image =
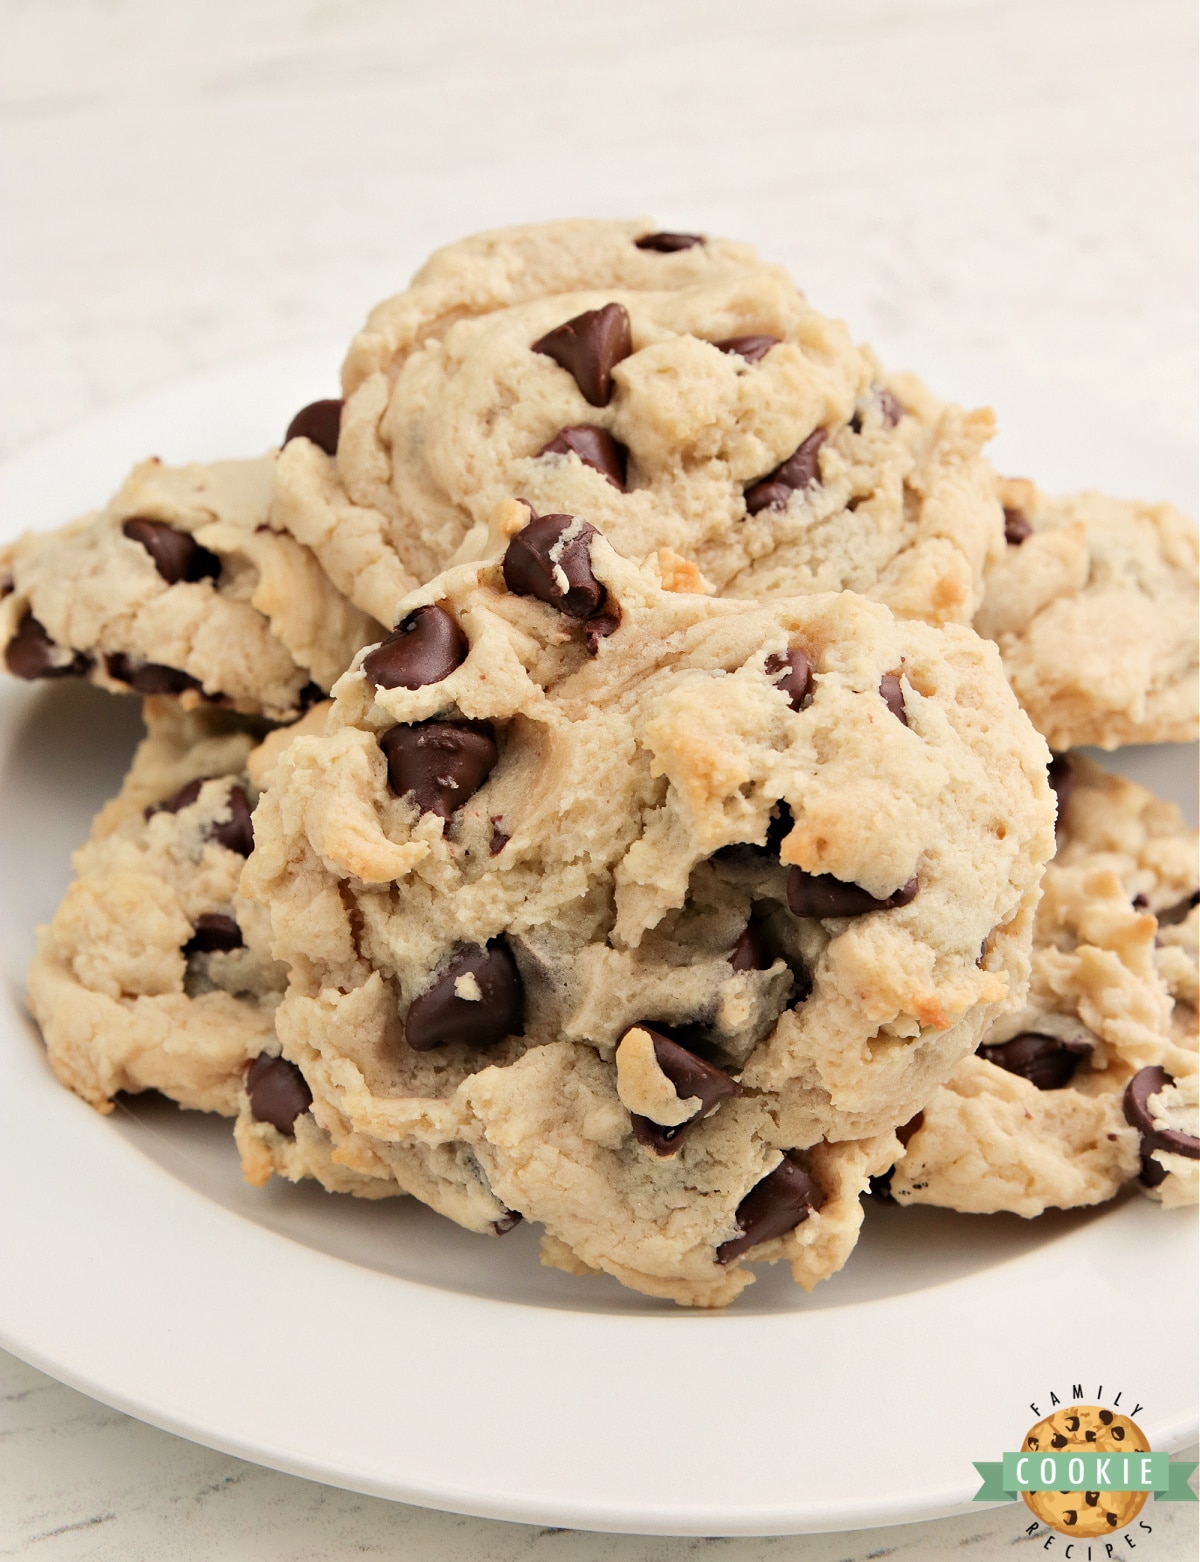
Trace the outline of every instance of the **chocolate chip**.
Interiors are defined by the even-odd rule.
[[[1192,908],[1200,903],[1200,891],[1196,891],[1169,908],[1165,908],[1157,914],[1157,920],[1160,926],[1176,925],[1185,921]]]
[[[478,1048],[488,1047],[511,1035],[523,1033],[523,986],[517,966],[505,941],[497,938],[484,947],[469,946],[456,953],[428,989],[412,1000],[405,1024],[405,1034],[409,1047],[422,1051],[457,1041]]]
[[[294,416],[285,433],[284,444],[298,437],[306,437],[330,456],[337,455],[343,402],[339,399],[322,399],[306,405]]]
[[[523,1218],[520,1212],[507,1208],[498,1219],[492,1223],[492,1228],[495,1234],[499,1236],[506,1234],[520,1224]]]
[[[694,1115],[680,1124],[672,1126],[661,1125],[646,1117],[631,1113],[631,1125],[637,1141],[661,1157],[675,1154],[689,1132],[724,1100],[740,1094],[740,1087],[723,1071],[704,1061],[689,1050],[652,1027],[643,1023],[638,1026],[650,1035],[657,1064],[675,1088],[677,1096],[682,1100],[697,1096],[702,1103]]]
[[[211,826],[208,837],[228,849],[246,857],[252,852],[254,842],[252,818],[247,795],[241,786],[235,784],[229,789],[228,800],[230,819]]]
[[[493,828],[488,850],[492,856],[498,855],[511,838],[501,827],[501,816],[492,816],[491,821]]]
[[[890,1192],[891,1184],[895,1169],[894,1165],[883,1173],[869,1179],[869,1194],[877,1202],[883,1204],[892,1204],[896,1202]],[[924,1124],[923,1111],[918,1111],[913,1118],[895,1128],[895,1134],[901,1145],[906,1148],[910,1141]]]
[[[1144,910],[1148,908],[1149,904],[1148,897],[1144,894],[1140,892],[1133,897],[1132,904],[1133,908],[1139,910]]]
[[[605,406],[612,397],[611,370],[632,353],[630,318],[624,305],[611,303],[599,309],[583,312],[532,343],[533,351],[550,357],[572,375],[585,399],[593,406]]]
[[[588,654],[593,657],[597,654],[600,641],[611,635],[620,625],[621,620],[620,611],[614,604],[610,604],[607,609],[594,615],[585,622],[585,637]]]
[[[798,712],[811,702],[812,676],[811,666],[805,654],[797,649],[789,649],[785,654],[771,654],[765,661],[764,670],[773,683],[787,695],[791,709]]]
[[[878,398],[883,422],[885,427],[892,427],[896,426],[905,413],[905,407],[891,391],[885,387],[880,387],[878,391]]]
[[[1158,1186],[1168,1175],[1166,1168],[1152,1156],[1156,1150],[1179,1155],[1192,1159],[1200,1159],[1200,1138],[1174,1129],[1157,1127],[1149,1111],[1148,1100],[1167,1086],[1174,1084],[1174,1078],[1159,1066],[1150,1066],[1137,1071],[1126,1087],[1123,1099],[1123,1111],[1127,1122],[1140,1133],[1142,1165],[1141,1180],[1145,1186]]]
[[[162,522],[142,517],[133,517],[123,522],[122,531],[125,537],[141,545],[150,555],[160,576],[166,583],[197,582],[206,577],[215,580],[220,576],[221,564],[218,556],[200,545],[192,535]]]
[[[637,249],[662,253],[676,253],[705,243],[704,237],[700,235],[666,232],[646,234],[634,241]]]
[[[498,760],[498,751],[491,727],[482,722],[458,723],[430,721],[424,723],[392,727],[379,738],[379,746],[387,757],[389,782],[396,796],[411,796],[421,813],[432,813],[446,820],[483,784]]]
[[[1099,1410],[1099,1418],[1103,1424],[1107,1426],[1112,1424],[1114,1418],[1112,1412],[1104,1409]]]
[[[1043,1091],[1062,1088],[1070,1082],[1084,1056],[1091,1052],[1092,1044],[1084,1039],[1066,1041],[1034,1032],[1023,1032],[1003,1043],[979,1045],[976,1055],[1004,1070],[1027,1080]]]
[[[593,618],[605,604],[607,592],[591,571],[590,542],[597,532],[589,523],[568,515],[547,515],[535,518],[511,539],[504,554],[503,571],[506,588],[516,594],[532,596],[556,608],[567,616],[581,620]]]
[[[299,714],[303,714],[317,704],[328,698],[328,692],[322,688],[316,683],[310,680],[298,692],[296,698],[296,708]]]
[[[312,1102],[312,1094],[299,1068],[284,1058],[262,1053],[248,1067],[246,1083],[251,1113],[257,1121],[270,1123],[283,1135],[293,1138],[296,1119],[306,1111]]]
[[[228,952],[243,947],[244,940],[239,925],[233,917],[218,913],[203,913],[195,919],[193,936],[183,947],[183,953],[188,956],[199,953]]]
[[[785,1234],[801,1223],[824,1203],[824,1194],[816,1180],[790,1153],[786,1153],[777,1167],[749,1191],[739,1204],[735,1215],[739,1234],[716,1248],[716,1262],[726,1264],[760,1243]]]
[[[883,675],[879,685],[879,694],[893,715],[907,728],[908,724],[899,672],[890,672]]]
[[[9,672],[14,676],[28,680],[81,676],[89,669],[91,659],[82,652],[70,652],[53,641],[41,623],[30,613],[26,613],[5,649],[5,659]],[[59,660],[65,655],[67,660]]]
[[[1066,1446],[1068,1441],[1065,1435],[1058,1433],[1054,1433],[1051,1438],[1051,1445],[1053,1448],[1060,1449]]]
[[[379,646],[363,659],[362,671],[377,687],[414,689],[443,681],[465,660],[468,650],[466,637],[450,614],[438,605],[428,605],[416,609],[405,618]]]
[[[748,923],[739,936],[728,958],[728,962],[734,971],[738,973],[753,970],[768,970],[774,962],[760,927],[753,923]]]
[[[1006,543],[1015,546],[1022,544],[1033,532],[1033,528],[1023,512],[1015,508],[1004,507],[1004,526]]]
[[[745,501],[748,514],[756,514],[765,509],[785,509],[793,492],[804,490],[819,480],[818,452],[828,437],[828,431],[820,426],[802,442],[792,454],[772,472],[746,490]]]
[[[841,880],[830,874],[812,875],[795,866],[789,869],[787,885],[788,906],[796,916],[821,918],[858,916],[877,911],[905,906],[916,896],[919,881],[914,877],[891,895],[879,900],[857,884]]]
[[[921,1128],[924,1123],[923,1111],[918,1111],[915,1116],[895,1129],[896,1136],[902,1145],[906,1147],[910,1141]]]
[[[202,690],[201,682],[184,671],[161,664],[149,662],[137,664],[125,653],[112,653],[105,656],[105,668],[107,675],[115,681],[124,683],[139,693],[178,695],[190,690]]]
[[[1057,804],[1056,824],[1061,826],[1073,787],[1073,778],[1069,760],[1065,754],[1052,755],[1048,768],[1047,777],[1051,788],[1055,791]]]
[[[711,344],[724,353],[738,355],[751,364],[761,361],[774,345],[778,344],[780,339],[770,335],[747,335],[724,339]]]
[[[197,778],[187,783],[167,800],[149,805],[143,810],[144,818],[148,819],[158,812],[176,813],[196,801],[206,778]]]
[[[575,453],[583,463],[598,472],[620,491],[625,491],[628,451],[607,430],[597,426],[584,424],[565,427],[538,452],[539,456]]]

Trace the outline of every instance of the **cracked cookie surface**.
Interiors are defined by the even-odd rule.
[[[769,598],[851,588],[928,623],[969,622],[980,602],[983,568],[1003,552],[1002,516],[982,447],[993,431],[991,414],[942,405],[912,377],[886,377],[870,351],[853,345],[843,325],[814,311],[780,268],[762,263],[746,247],[710,239],[673,254],[638,250],[639,223],[555,224],[483,236],[442,252],[405,294],[383,306],[349,352],[340,442],[334,459],[308,441],[295,441],[281,457],[279,519],[314,550],[339,588],[380,619],[400,595],[483,546],[492,509],[502,498],[526,498],[538,512],[582,514],[622,553],[637,562],[664,546],[686,559],[722,595]]]
[[[1007,673],[1019,700],[1055,751],[1088,744],[1111,750],[1125,744],[1192,741],[1198,736],[1198,608],[1197,527],[1171,505],[1115,499],[1093,491],[1051,498],[1024,480],[1001,480],[999,490],[1006,512],[1009,541],[1002,556],[988,567],[984,601],[975,621],[977,630],[998,642]]]
[[[1102,1203],[1139,1174],[1144,1191],[1168,1205],[1196,1202],[1197,1162],[1161,1131],[1173,1129],[1196,1142],[1196,1030],[1197,840],[1175,806],[1075,755],[1059,782],[1062,809],[1057,856],[1047,869],[1036,923],[1032,981],[1026,1006],[993,1026],[976,1056],[965,1059],[926,1105],[887,1186],[896,1202],[934,1204],[979,1214],[1005,1210],[1032,1217],[1046,1208]],[[1149,1083],[1140,1130],[1129,1100],[1133,1081],[1140,1076]]]
[[[26,679],[78,675],[115,691],[178,696],[191,707],[210,701],[239,711],[289,721],[322,696],[359,648],[379,634],[379,626],[335,589],[308,548],[270,524],[276,465],[274,454],[256,459],[170,467],[152,459],[137,466],[105,509],[55,532],[26,535],[0,553],[0,574],[11,588],[0,605],[0,638],[9,672]]]
[[[842,1262],[858,1227],[857,1194],[895,1144],[890,1136],[1025,985],[1033,902],[1053,831],[1044,746],[1016,707],[992,648],[966,628],[931,629],[848,593],[757,605],[664,588],[690,576],[667,554],[639,569],[573,517],[539,518],[513,502],[498,507],[487,558],[451,569],[400,604],[398,630],[341,679],[326,732],[289,746],[255,815],[256,847],[242,885],[271,914],[274,952],[291,970],[276,1022],[285,1057],[300,1067],[342,1165],[396,1182],[475,1231],[503,1229],[516,1212],[546,1225],[548,1261],[605,1270],[637,1288],[703,1305],[727,1301],[749,1278],[741,1256],[786,1257],[806,1285]],[[617,1054],[646,1025],[663,1043],[634,1043],[638,1062],[619,1089]]]

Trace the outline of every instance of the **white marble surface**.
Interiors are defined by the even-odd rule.
[[[481,226],[554,215],[651,213],[667,225],[738,233],[787,262],[818,305],[846,315],[861,336],[904,337],[1078,391],[1178,438],[1195,437],[1195,14],[1190,0],[720,0],[398,3],[352,0],[0,0],[0,360],[0,455],[124,396],[233,357],[348,333],[374,299],[398,287],[431,246]],[[407,1509],[259,1469],[136,1423],[0,1354],[0,1556],[70,1559],[517,1558],[662,1562],[708,1552],[745,1562],[785,1556],[811,1562],[1043,1553],[1012,1507],[884,1532],[758,1541],[653,1540],[540,1531]],[[1137,1562],[1194,1556],[1197,1509],[1159,1506]]]

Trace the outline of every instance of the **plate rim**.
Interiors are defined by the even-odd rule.
[[[26,1260],[0,1265],[0,1344],[34,1366],[105,1403],[168,1431],[251,1461],[325,1483],[423,1506],[518,1522],[627,1533],[678,1535],[781,1535],[909,1523],[969,1510],[975,1483],[968,1454],[986,1457],[996,1451],[988,1441],[996,1415],[984,1416],[978,1445],[954,1460],[955,1478],[927,1480],[908,1498],[895,1489],[884,1495],[816,1500],[811,1494],[774,1503],[694,1501],[656,1504],[647,1497],[603,1499],[599,1494],[558,1496],[531,1483],[523,1494],[489,1488],[484,1461],[472,1479],[440,1482],[384,1474],[362,1463],[353,1470],[286,1445],[287,1436],[265,1437],[218,1426],[198,1408],[202,1383],[188,1382],[191,1408],[172,1409],[145,1384],[121,1383],[122,1363],[111,1354],[106,1367],[85,1368],[75,1351],[46,1343],[44,1327],[62,1317],[63,1295],[47,1289],[52,1269],[27,1264],[37,1235],[11,1207],[7,1217],[0,1208],[0,1243]],[[408,1287],[407,1309],[414,1317],[425,1312],[410,1293],[437,1288],[367,1270],[237,1216],[151,1161],[56,1084],[34,1048],[8,1047],[9,1033],[23,1034],[27,1027],[7,1002],[0,1011],[0,1078],[9,1080],[0,1090],[0,1172],[14,1188],[52,1144],[69,1160],[84,1149],[88,1166],[103,1173],[88,1192],[124,1188],[131,1200],[125,1211],[142,1210],[151,1221],[156,1212],[192,1208],[196,1225],[211,1241],[213,1221],[229,1246],[226,1261],[247,1242],[258,1246],[261,1259],[314,1289]],[[328,344],[251,357],[165,385],[46,437],[0,465],[0,539],[12,534],[17,501],[32,485],[39,487],[40,525],[57,524],[79,483],[63,471],[75,451],[80,466],[94,473],[103,453],[127,449],[145,428],[179,433],[181,420],[188,420],[182,443],[193,440],[196,426],[207,427],[215,440],[226,440],[225,430],[264,417],[264,404],[293,405],[290,387],[323,374],[336,359]],[[642,1360],[660,1368],[666,1356],[678,1370],[685,1354],[679,1343],[694,1327],[722,1328],[724,1346],[744,1353],[749,1339],[754,1351],[794,1330],[838,1335],[836,1320],[889,1308],[893,1317],[921,1311],[934,1291],[940,1291],[945,1337],[963,1338],[961,1309],[968,1292],[987,1275],[999,1293],[1035,1300],[1046,1281],[1029,1276],[1037,1255],[1027,1254],[999,1266],[916,1293],[805,1313],[693,1316],[682,1313],[616,1315],[560,1310],[548,1333],[581,1342],[586,1332],[633,1336]],[[53,1278],[88,1272],[91,1288],[85,1300],[116,1329],[111,1313],[131,1285],[131,1261],[138,1283],[154,1292],[163,1286],[156,1266],[189,1258],[172,1239],[179,1234],[168,1225],[139,1227],[140,1250],[132,1252],[120,1243],[107,1256],[88,1242],[105,1229],[104,1212],[75,1191],[76,1201],[68,1202],[69,1181],[59,1189],[64,1199],[49,1208],[63,1227],[53,1233],[63,1249],[54,1259]],[[1104,1279],[1106,1255],[1097,1233],[1113,1224],[1108,1215],[1055,1244],[1054,1271],[1099,1277],[1116,1324],[1130,1296]],[[446,1317],[503,1309],[496,1327],[512,1325],[511,1311],[530,1314],[528,1334],[545,1310],[504,1301],[437,1291]],[[1196,1410],[1192,1407],[1144,1425],[1158,1430],[1155,1446],[1179,1448],[1196,1439]],[[2,699],[0,748],[9,744],[20,699]],[[602,1411],[610,1434],[621,1432],[620,1406],[609,1396]],[[186,1286],[164,1293],[196,1325],[195,1309],[188,1315]],[[237,1364],[255,1383],[259,1367],[242,1352]],[[651,1333],[664,1336],[667,1329],[676,1337],[665,1347],[657,1336],[648,1355],[642,1341]],[[275,1295],[266,1275],[248,1276],[264,1295]],[[87,1205],[95,1229],[81,1232],[80,1203]],[[1142,1288],[1146,1305],[1163,1301],[1149,1282]],[[87,1318],[77,1319],[89,1349],[105,1345],[87,1335]],[[135,1329],[120,1341],[126,1352],[138,1343]],[[260,448],[243,440],[232,448],[250,455]],[[973,1298],[972,1326],[985,1298]],[[33,1318],[30,1298],[36,1294],[41,1312]],[[695,1400],[693,1414],[704,1410],[703,1398]],[[168,445],[167,459],[182,459]],[[188,1199],[208,1208],[207,1218]],[[1175,1243],[1191,1258],[1187,1242]],[[291,1332],[289,1345],[304,1337]],[[856,1344],[853,1330],[844,1347]]]

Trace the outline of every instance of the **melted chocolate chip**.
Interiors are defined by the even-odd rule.
[[[918,1111],[915,1116],[895,1129],[896,1135],[902,1146],[906,1147],[910,1141],[921,1128],[924,1123],[923,1111]]]
[[[199,680],[181,670],[164,665],[147,662],[136,665],[125,653],[112,653],[105,656],[105,671],[115,681],[124,683],[139,693],[178,695],[190,690],[203,690]]]
[[[192,535],[162,522],[142,517],[133,517],[123,522],[122,531],[125,537],[141,545],[149,554],[160,576],[166,583],[197,582],[206,578],[215,580],[220,576],[221,564],[218,556],[200,545]]]
[[[772,348],[779,343],[780,339],[770,335],[748,335],[724,339],[711,344],[724,353],[738,355],[751,364],[761,361]]]
[[[244,940],[239,925],[233,917],[218,913],[204,913],[197,917],[192,938],[183,946],[183,953],[187,956],[200,953],[227,952],[243,947]]]
[[[811,701],[812,681],[811,666],[805,654],[797,649],[789,649],[784,655],[772,654],[766,659],[764,670],[773,683],[787,695],[792,711],[800,711]]]
[[[228,849],[246,857],[252,852],[254,841],[252,820],[247,795],[241,786],[233,785],[228,793],[229,819],[213,825],[209,832],[209,838]]]
[[[500,938],[483,947],[469,946],[456,953],[428,989],[413,1000],[404,1026],[407,1045],[420,1052],[457,1041],[480,1049],[491,1046],[508,1036],[522,1033],[524,997],[521,977],[507,944]]]
[[[310,680],[298,692],[296,699],[296,706],[299,713],[304,714],[315,705],[326,699],[329,695],[318,684]]]
[[[283,1135],[293,1138],[296,1119],[306,1111],[312,1102],[312,1094],[299,1068],[284,1058],[262,1053],[249,1066],[246,1078],[251,1114],[257,1121],[270,1123]]]
[[[716,1248],[716,1262],[726,1264],[760,1243],[785,1234],[801,1223],[824,1203],[824,1194],[816,1180],[789,1152],[779,1165],[747,1193],[738,1206],[735,1215],[739,1234]]]
[[[466,637],[450,614],[438,605],[428,605],[416,609],[405,618],[379,646],[363,659],[362,668],[365,676],[379,688],[417,688],[443,681],[465,660],[468,650]]]
[[[490,855],[494,856],[499,854],[511,838],[501,827],[501,816],[492,816],[491,821],[493,828],[489,846]]]
[[[658,232],[645,235],[635,240],[635,246],[641,250],[662,253],[676,253],[705,243],[704,237],[700,235],[668,232]]]
[[[1064,754],[1052,755],[1047,774],[1049,784],[1056,794],[1057,806],[1056,822],[1060,825],[1064,818],[1073,787],[1073,778],[1068,757]]]
[[[905,413],[905,407],[892,392],[885,387],[879,387],[878,398],[883,422],[885,427],[895,427]]]
[[[868,1192],[875,1201],[882,1204],[896,1204],[890,1190],[895,1169],[894,1165],[883,1173],[870,1178]],[[910,1141],[923,1125],[924,1121],[923,1111],[918,1111],[915,1116],[895,1129],[896,1138],[905,1149]]]
[[[648,1118],[631,1113],[631,1125],[637,1141],[661,1157],[675,1155],[689,1132],[724,1100],[740,1094],[740,1087],[723,1071],[704,1061],[679,1043],[646,1024],[639,1024],[652,1038],[655,1057],[659,1067],[673,1085],[680,1100],[697,1097],[702,1104],[692,1117],[675,1126],[661,1125]]]
[[[620,491],[625,491],[628,450],[605,429],[592,425],[566,426],[538,452],[539,456],[575,453],[583,463],[598,472]]]
[[[768,948],[760,927],[753,923],[748,923],[739,936],[729,956],[729,963],[736,974],[747,971],[769,969],[775,961]]]
[[[497,1237],[506,1234],[520,1224],[523,1218],[522,1213],[507,1208],[498,1219],[492,1223],[492,1228]]]
[[[387,757],[389,782],[396,796],[411,796],[421,813],[432,813],[446,820],[483,784],[498,760],[498,751],[492,730],[486,723],[457,723],[430,721],[421,724],[395,726],[380,737],[379,746]]]
[[[819,480],[818,453],[828,436],[826,428],[819,427],[803,441],[783,463],[763,479],[749,487],[744,494],[748,514],[756,514],[763,510],[785,508],[793,492],[802,491]]]
[[[890,711],[903,725],[908,726],[908,724],[899,672],[890,672],[883,675],[879,687],[879,693]]]
[[[600,641],[611,635],[621,624],[620,610],[614,604],[610,604],[607,609],[594,615],[585,622],[585,639],[589,656],[596,656]]]
[[[168,812],[173,814],[196,801],[206,778],[197,778],[187,783],[174,794],[164,801],[148,805],[143,812],[146,819],[159,812]]]
[[[1004,507],[1004,527],[1006,543],[1013,546],[1020,546],[1033,532],[1033,528],[1027,518],[1021,510],[1014,508]]]
[[[1024,1032],[1003,1043],[979,1045],[976,1055],[1004,1070],[1027,1080],[1043,1091],[1061,1089],[1070,1082],[1083,1058],[1093,1050],[1091,1044],[1083,1039],[1067,1041],[1033,1032]]]
[[[905,906],[916,896],[919,881],[914,877],[890,896],[879,900],[857,884],[841,880],[829,874],[814,875],[806,873],[796,865],[789,869],[787,885],[788,906],[796,916],[822,918],[859,916],[872,912]]]
[[[535,597],[574,619],[588,620],[599,614],[606,602],[607,592],[591,571],[590,544],[597,531],[589,524],[569,515],[547,515],[535,518],[511,539],[504,554],[503,571],[506,588],[516,594]]]
[[[5,649],[5,659],[9,672],[14,676],[28,680],[61,678],[86,674],[92,660],[82,652],[71,652],[67,661],[58,660],[64,653],[65,648],[59,647],[51,638],[41,623],[30,612],[26,614]]]
[[[533,351],[550,357],[572,375],[585,399],[593,406],[606,406],[612,395],[612,369],[632,353],[630,318],[624,305],[611,303],[597,310],[587,311],[567,321],[531,344]]]
[[[343,402],[339,399],[322,399],[306,405],[292,418],[285,435],[284,444],[298,437],[307,438],[330,456],[337,455]]]
[[[1200,903],[1200,891],[1196,891],[1169,908],[1165,908],[1157,914],[1157,921],[1160,926],[1176,925],[1185,921],[1192,908]]]
[[[1139,1132],[1141,1143],[1141,1180],[1145,1186],[1158,1186],[1168,1175],[1166,1168],[1152,1156],[1158,1150],[1200,1160],[1200,1139],[1176,1129],[1156,1127],[1149,1109],[1148,1100],[1175,1081],[1161,1066],[1148,1066],[1137,1072],[1126,1086],[1123,1099],[1123,1111],[1127,1122]]]

